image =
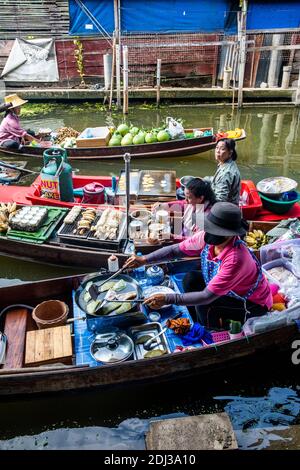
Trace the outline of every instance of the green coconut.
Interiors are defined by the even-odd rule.
[[[118,126],[117,131],[119,133],[123,136],[124,136],[129,132],[129,128],[127,124],[123,123]]]
[[[121,145],[123,146],[127,146],[132,144],[133,142],[133,136],[132,134],[128,132],[122,139],[121,141]]]

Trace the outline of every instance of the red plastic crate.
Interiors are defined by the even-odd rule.
[[[253,181],[249,180],[242,180],[241,183],[241,194],[246,190],[249,196],[249,204],[244,206],[241,206],[242,214],[243,212],[243,217],[248,220],[253,220],[258,210],[262,208],[262,202],[255,185]]]

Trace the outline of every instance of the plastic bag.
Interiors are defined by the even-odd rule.
[[[291,262],[292,266],[292,270],[293,274],[299,278],[300,278],[300,247],[298,246],[293,246],[291,249],[292,256],[292,260]]]
[[[170,135],[171,139],[174,139],[185,138],[185,134],[184,129],[181,123],[177,121],[171,117],[167,117],[166,120],[167,125],[167,129]]]
[[[248,335],[256,333],[260,333],[276,328],[283,326],[287,324],[287,318],[286,311],[279,312],[275,311],[259,317],[253,317],[247,320],[243,326],[242,329],[245,335]]]

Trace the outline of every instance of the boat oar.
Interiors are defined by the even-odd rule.
[[[0,161],[0,166],[6,167],[12,169],[31,174],[39,174],[38,172],[30,170],[23,168],[21,168],[15,165],[9,164],[5,162]]]

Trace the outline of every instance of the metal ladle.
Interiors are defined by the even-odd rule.
[[[169,326],[165,326],[160,332],[148,340],[143,344],[143,348],[148,351],[149,351],[155,347],[158,343],[156,340],[154,344],[153,345],[153,341],[157,339],[160,336],[167,331],[168,327]],[[176,314],[176,315],[166,321],[170,320],[174,320],[182,315],[182,314],[181,310],[180,312]]]

